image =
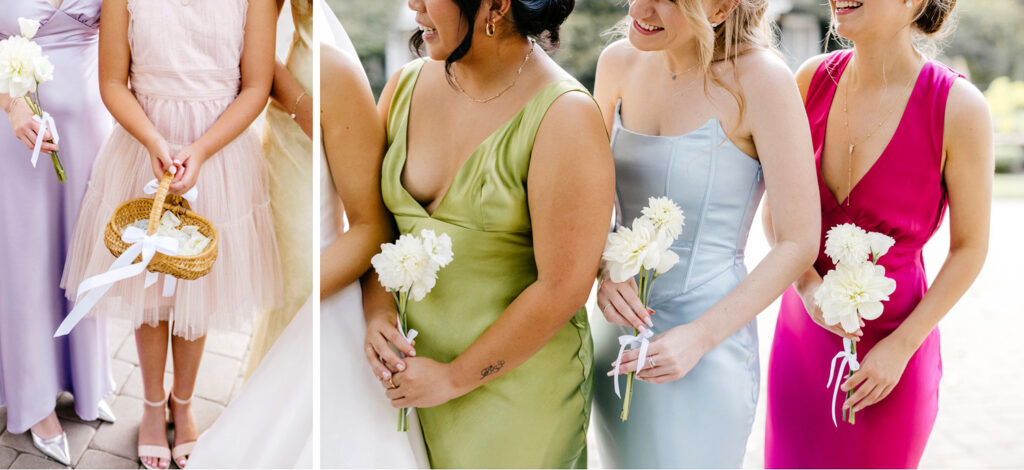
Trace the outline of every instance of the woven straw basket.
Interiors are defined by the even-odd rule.
[[[167,171],[163,176],[153,199],[141,198],[128,201],[118,207],[105,229],[105,243],[110,252],[117,258],[130,246],[121,239],[123,227],[134,223],[138,220],[148,218],[147,235],[153,235],[159,226],[162,214],[165,210],[173,212],[185,225],[196,225],[200,233],[209,238],[210,242],[200,254],[189,256],[171,256],[157,252],[148,266],[148,271],[167,274],[179,279],[188,280],[195,280],[209,273],[217,257],[218,251],[218,233],[210,221],[191,211],[188,202],[182,197],[168,194],[168,189],[173,178],[173,174]],[[141,256],[132,262],[140,262]]]

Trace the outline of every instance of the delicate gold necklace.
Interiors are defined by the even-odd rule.
[[[896,110],[900,108],[899,102],[892,106],[889,110],[872,130],[866,136],[855,143],[849,127],[848,99],[850,86],[849,82],[844,90],[844,101],[843,105],[844,115],[844,125],[849,144],[848,153],[848,193],[846,197],[846,205],[849,206],[853,188],[852,181],[852,175],[853,157],[855,148],[870,139],[893,114]],[[916,82],[916,78],[910,81],[903,91],[900,96],[904,95]],[[847,67],[852,64],[852,58]],[[907,103],[909,106],[909,99]]]
[[[684,71],[680,73],[674,72],[669,65],[667,55],[665,55],[665,65],[669,72],[672,80],[675,81],[678,75],[685,75],[697,68],[699,64],[699,62],[693,65]]]
[[[462,87],[458,80],[457,75],[453,75],[453,81],[456,88],[459,92],[467,98],[476,103],[486,103],[495,100],[514,87],[524,68],[531,56],[535,46],[535,41],[530,38],[530,48],[527,52],[523,60],[511,82],[503,89],[496,94],[488,98],[482,99],[475,98],[468,94]]]

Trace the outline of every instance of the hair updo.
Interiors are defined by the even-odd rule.
[[[925,0],[924,4],[914,21],[913,25],[919,32],[930,36],[942,32],[951,16],[956,4],[957,0]]]
[[[546,50],[557,48],[559,41],[559,29],[575,7],[575,0],[510,0],[509,16],[515,31],[526,37],[535,39]],[[445,60],[445,69],[451,82],[451,65],[466,56],[471,48],[474,37],[474,31],[471,27],[462,41]],[[459,8],[463,18],[472,25],[480,8],[481,0],[452,0]],[[410,39],[410,47],[417,56],[423,56],[423,46],[422,31],[416,31]]]

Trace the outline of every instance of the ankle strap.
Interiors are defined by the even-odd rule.
[[[161,407],[165,406],[167,402],[167,398],[165,398],[159,401],[150,401],[144,398],[143,397],[143,401],[146,406],[155,407]]]
[[[192,400],[192,399],[191,395],[188,399],[181,399],[176,396],[173,391],[170,394],[170,398],[177,404],[182,405],[186,405],[190,404]]]

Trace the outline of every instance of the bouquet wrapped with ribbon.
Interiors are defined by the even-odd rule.
[[[668,197],[650,197],[648,206],[642,210],[642,216],[634,219],[630,228],[619,226],[617,230],[609,234],[602,257],[602,271],[612,282],[621,283],[638,276],[638,295],[645,308],[650,300],[651,285],[656,278],[669,270],[678,263],[679,257],[671,248],[672,243],[680,236],[684,222],[683,210]],[[628,374],[621,418],[624,422],[628,417],[635,373],[644,369],[646,354],[653,332],[649,329],[642,334],[635,328],[632,335],[619,336],[620,347],[614,369],[615,380],[614,389],[617,396],[621,397],[618,378],[621,359],[626,349],[640,349],[636,370]]]
[[[395,243],[381,245],[381,252],[371,258],[371,264],[378,274],[380,283],[394,296],[398,310],[397,327],[404,338],[411,343],[417,335],[417,331],[408,328],[408,301],[420,301],[433,289],[440,269],[446,266],[453,260],[452,242],[448,234],[442,233],[438,236],[434,231],[423,229],[418,236],[411,234],[402,234]],[[402,408],[399,413],[398,432],[408,432],[408,414],[412,409]]]
[[[195,187],[181,197],[167,193],[175,172],[173,167],[158,181],[152,180],[143,191],[154,194],[154,199],[140,198],[125,202],[117,209],[105,229],[104,240],[109,251],[117,258],[107,272],[85,279],[78,288],[79,299],[74,308],[60,325],[54,336],[65,336],[96,304],[115,282],[145,273],[145,288],[155,285],[161,273],[165,275],[162,296],[173,297],[177,279],[188,280],[198,279],[209,273],[217,257],[218,249],[217,231],[211,222],[190,210],[189,200],[194,202],[197,194]],[[140,221],[145,221],[146,230],[139,229]]]
[[[40,84],[53,80],[54,65],[42,53],[42,48],[32,40],[41,25],[38,21],[21,18],[18,21],[22,34],[0,41],[0,93],[8,93],[12,99],[23,99],[34,115],[34,120],[40,123],[31,160],[32,166],[36,167],[39,155],[47,132],[53,135],[51,143],[59,144],[59,136],[53,118],[41,108],[38,89]],[[59,182],[66,182],[66,177],[64,168],[57,151],[52,151],[50,157]]]
[[[896,281],[885,276],[885,267],[878,265],[878,260],[896,243],[892,237],[876,232],[868,232],[854,224],[848,223],[835,226],[826,233],[825,252],[837,267],[826,274],[820,287],[814,293],[814,302],[822,311],[825,323],[830,326],[839,325],[848,333],[855,333],[861,326],[861,321],[877,319],[883,312],[882,301],[887,301],[896,288]],[[834,377],[835,387],[831,404],[832,422],[837,426],[835,411],[836,400],[844,371],[849,367],[848,377],[860,368],[857,356],[856,343],[847,338],[843,338],[843,351],[838,352],[831,361],[829,378],[826,388],[831,387]],[[855,425],[854,411],[843,410],[843,420]],[[835,370],[837,360],[839,364],[838,374]],[[847,399],[852,394],[852,390],[847,393]]]

